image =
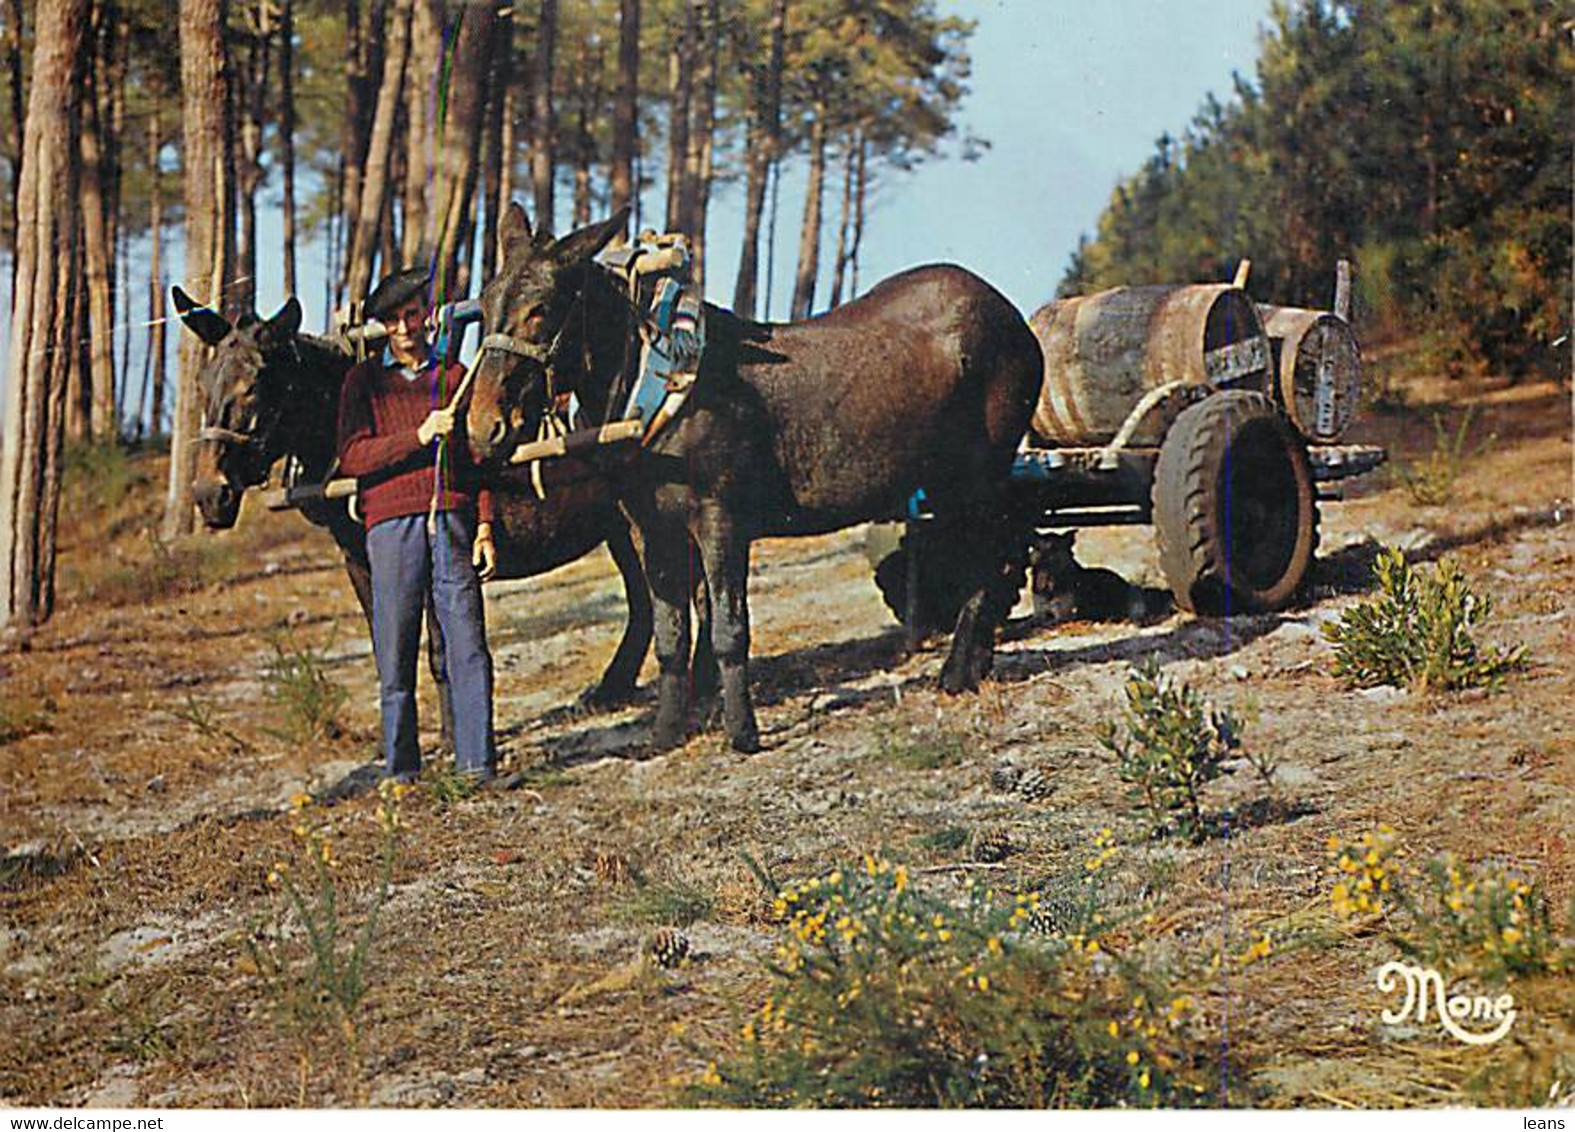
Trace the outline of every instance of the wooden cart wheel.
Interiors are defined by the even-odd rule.
[[[1304,443],[1268,395],[1234,389],[1215,394],[1183,411],[1168,431],[1158,458],[1152,492],[1153,515],[1163,571],[1178,604],[1189,611],[1215,616],[1280,608],[1299,590],[1317,544],[1317,511],[1313,480]]]

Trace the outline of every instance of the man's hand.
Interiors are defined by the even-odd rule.
[[[496,551],[490,523],[484,522],[478,524],[473,549],[473,565],[477,568],[478,577],[484,581],[493,577],[496,571]]]
[[[430,444],[435,437],[448,437],[455,425],[455,410],[451,407],[432,411],[418,429],[418,439],[422,447]]]

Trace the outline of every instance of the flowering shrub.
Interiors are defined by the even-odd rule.
[[[1492,863],[1466,867],[1451,854],[1434,857],[1419,865],[1405,859],[1393,830],[1385,825],[1347,846],[1335,838],[1328,844],[1339,876],[1331,890],[1331,904],[1342,919],[1382,913],[1388,921],[1395,943],[1402,951],[1443,971],[1499,985],[1515,977],[1575,970],[1575,954],[1560,946],[1547,901],[1531,883]]]
[[[1464,575],[1453,563],[1442,561],[1430,575],[1407,564],[1399,550],[1387,549],[1378,557],[1374,569],[1379,592],[1371,599],[1343,612],[1338,622],[1324,625],[1323,633],[1335,648],[1335,674],[1356,688],[1386,684],[1445,690],[1494,684],[1508,672],[1524,664],[1524,650],[1518,646],[1507,650],[1478,644],[1472,630],[1489,617],[1493,605],[1488,597],[1474,593]]]
[[[1092,933],[1039,935],[1032,929],[1039,898],[1035,893],[998,894],[974,885],[960,907],[918,893],[905,866],[869,856],[860,868],[838,869],[778,893],[773,910],[784,931],[770,964],[774,984],[763,1004],[741,1026],[738,1054],[713,1062],[690,1096],[699,1102],[735,1106],[1020,1107],[1181,1104],[1201,1093],[1187,1037],[1192,1001],[1163,993],[1154,974],[1109,954]]]

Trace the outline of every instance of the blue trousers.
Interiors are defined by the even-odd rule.
[[[435,535],[428,536],[426,514],[389,518],[369,528],[367,536],[373,595],[373,644],[380,682],[382,737],[386,774],[412,778],[420,769],[415,689],[425,596],[430,588],[445,644],[446,669],[453,706],[456,765],[461,772],[487,777],[496,769],[492,708],[493,668],[486,640],[481,586],[471,559],[475,525],[473,515],[454,511],[438,512]]]

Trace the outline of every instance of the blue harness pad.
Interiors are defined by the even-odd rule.
[[[639,372],[630,395],[626,419],[637,418],[648,427],[670,393],[669,382],[676,374],[684,372],[674,354],[674,325],[679,312],[679,303],[684,293],[680,284],[668,277],[658,282],[650,313],[658,332],[642,349]],[[703,344],[703,324],[693,319],[693,329],[684,328]]]

